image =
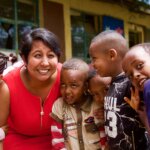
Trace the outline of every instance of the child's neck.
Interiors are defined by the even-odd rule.
[[[87,96],[85,95],[81,97],[80,100],[73,104],[76,108],[79,108],[86,102]]]

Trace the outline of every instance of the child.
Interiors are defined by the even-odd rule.
[[[127,52],[123,60],[123,63],[122,63],[124,71],[131,81],[133,85],[135,88],[135,90],[132,89],[132,96],[131,100],[127,98],[125,98],[125,101],[133,108],[137,111],[139,112],[140,105],[141,103],[139,95],[139,91],[143,91],[144,89],[144,101],[148,118],[149,123],[150,125],[150,103],[149,99],[150,95],[149,96],[150,86],[150,80],[148,80],[150,77],[150,43],[141,43],[143,44],[139,44],[132,47],[129,52]],[[149,132],[150,135],[150,132],[146,122],[145,126],[147,127],[147,131]],[[146,116],[143,116],[142,119],[145,119]],[[147,120],[143,121],[145,122]]]
[[[134,110],[124,101],[124,97],[130,97],[130,87],[131,85],[129,79],[125,75],[122,68],[122,60],[124,56],[128,50],[127,43],[123,36],[116,32],[111,30],[108,30],[101,33],[94,38],[91,42],[90,46],[89,53],[92,59],[93,66],[97,71],[99,75],[103,76],[109,76],[113,78],[106,96],[104,100],[105,122],[105,131],[108,137],[108,145],[111,150],[139,150],[147,148],[147,141],[145,135],[145,129],[140,121],[139,117],[135,110]]]
[[[96,102],[100,105],[104,103],[104,98],[108,90],[110,82],[111,82],[111,77],[102,77],[97,74],[95,70],[91,70],[89,73],[89,80],[88,78],[89,86],[89,90],[93,97]]]
[[[108,88],[109,85],[111,81],[111,78],[109,77],[101,77],[98,75],[97,74],[95,70],[91,70],[89,73],[89,77],[88,81],[89,85],[89,91],[93,98],[93,99],[97,104],[100,108],[101,109],[97,111],[99,112],[100,111],[104,112],[104,96],[106,95]],[[101,149],[103,150],[107,149],[107,140],[104,128],[104,118],[102,119],[101,117],[101,125],[99,129],[100,129],[100,139]]]
[[[91,96],[87,93],[88,87],[87,80],[88,78],[89,66],[83,61],[79,59],[74,58],[68,60],[62,65],[61,78],[61,91],[62,97],[56,100],[56,101],[53,106],[51,115],[54,119],[55,120],[63,124],[63,134],[65,138],[65,146],[67,150],[96,150],[100,149],[100,145],[99,143],[100,139],[99,130],[99,126],[100,121],[94,117],[94,110],[100,107],[91,99]],[[54,121],[54,125],[51,127],[52,131],[52,143],[55,149],[62,149],[63,147],[63,139],[61,135],[61,125],[55,122]]]

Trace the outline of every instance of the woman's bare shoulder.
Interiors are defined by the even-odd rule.
[[[1,102],[4,98],[5,101],[5,99],[9,99],[9,89],[6,83],[2,80],[0,80],[0,94],[1,92],[0,97]]]

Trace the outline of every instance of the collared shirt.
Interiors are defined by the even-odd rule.
[[[95,102],[90,99],[85,100],[85,102],[81,107],[74,105],[69,105],[64,102],[62,98],[59,98],[54,104],[52,109],[52,113],[51,115],[54,119],[58,121],[63,122],[63,130],[65,138],[65,142],[67,150],[100,150],[100,133],[99,129],[100,123],[102,126],[103,121],[101,120],[96,119],[94,116],[94,110],[100,107],[95,103]]]

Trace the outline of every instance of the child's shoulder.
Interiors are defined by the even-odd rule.
[[[64,102],[62,97],[58,97],[60,98],[56,99],[53,105],[53,107],[60,107],[61,108],[63,106]]]
[[[144,83],[144,90],[149,89],[150,89],[150,79],[148,80]]]
[[[62,97],[61,97],[57,99],[54,103],[52,107],[52,111],[51,114],[52,118],[55,118],[53,119],[58,120],[58,118],[62,120],[63,118],[62,113],[63,115],[63,102],[64,104]]]

